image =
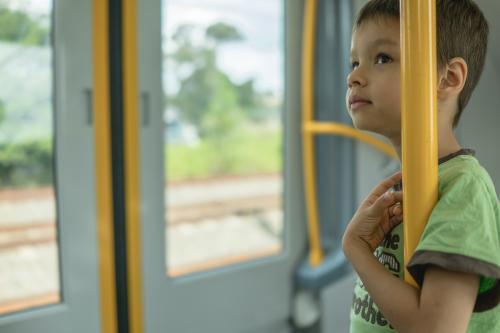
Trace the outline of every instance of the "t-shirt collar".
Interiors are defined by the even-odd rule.
[[[463,148],[455,152],[445,156],[439,159],[438,163],[441,164],[446,162],[450,160],[455,157],[462,155],[468,155],[475,156],[476,153],[475,150],[467,148]]]
[[[475,150],[467,148],[463,148],[455,152],[445,156],[439,159],[438,162],[440,164],[444,163],[454,158],[455,157],[462,155],[468,155],[475,156],[476,153]],[[402,180],[401,180],[396,184],[394,185],[393,190],[397,191],[401,191],[402,187]]]

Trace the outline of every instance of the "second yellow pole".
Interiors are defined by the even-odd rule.
[[[303,141],[304,171],[305,191],[310,249],[309,256],[309,261],[312,267],[316,267],[320,265],[324,258],[324,254],[321,245],[320,229],[318,216],[316,179],[315,164],[314,166],[315,156],[314,133],[303,131]],[[317,0],[308,0],[305,2],[304,29],[303,33],[302,76],[302,106],[303,110],[302,115],[302,120],[303,124],[307,124],[313,121],[314,117],[314,70],[316,22]]]

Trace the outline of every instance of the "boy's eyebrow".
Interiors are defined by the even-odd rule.
[[[368,43],[368,46],[370,49],[375,48],[380,45],[385,45],[397,47],[399,46],[399,44],[393,40],[388,38],[380,38]],[[351,56],[356,53],[352,48],[351,50]]]
[[[377,39],[374,41],[369,43],[369,47],[370,45],[372,48],[377,46],[387,44],[385,45],[394,46],[398,46],[398,43],[392,40],[393,39],[383,38],[379,38],[381,39]]]

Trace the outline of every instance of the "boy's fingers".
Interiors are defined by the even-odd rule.
[[[393,191],[394,198],[395,196],[395,201],[398,202],[402,202],[403,200],[403,192],[401,191],[395,191],[394,193]]]
[[[389,227],[391,231],[395,226],[399,225],[402,221],[402,218],[400,217],[394,217],[389,220]]]
[[[375,197],[378,198],[388,191],[390,189],[397,183],[401,180],[402,176],[402,172],[400,171],[390,177],[386,179],[373,189],[370,195]]]
[[[391,212],[393,216],[397,216],[402,214],[402,210],[400,205],[396,204],[395,206],[391,207],[392,208],[392,212]]]
[[[396,202],[394,193],[390,192],[386,192],[385,194],[380,196],[370,208],[373,214],[378,216],[382,214],[384,210],[390,207],[396,203],[394,202]]]

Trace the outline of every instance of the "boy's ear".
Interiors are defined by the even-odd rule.
[[[438,99],[443,100],[453,96],[458,96],[462,90],[465,84],[467,77],[468,72],[468,68],[467,64],[464,59],[460,57],[456,57],[451,59],[445,67],[439,71]]]

